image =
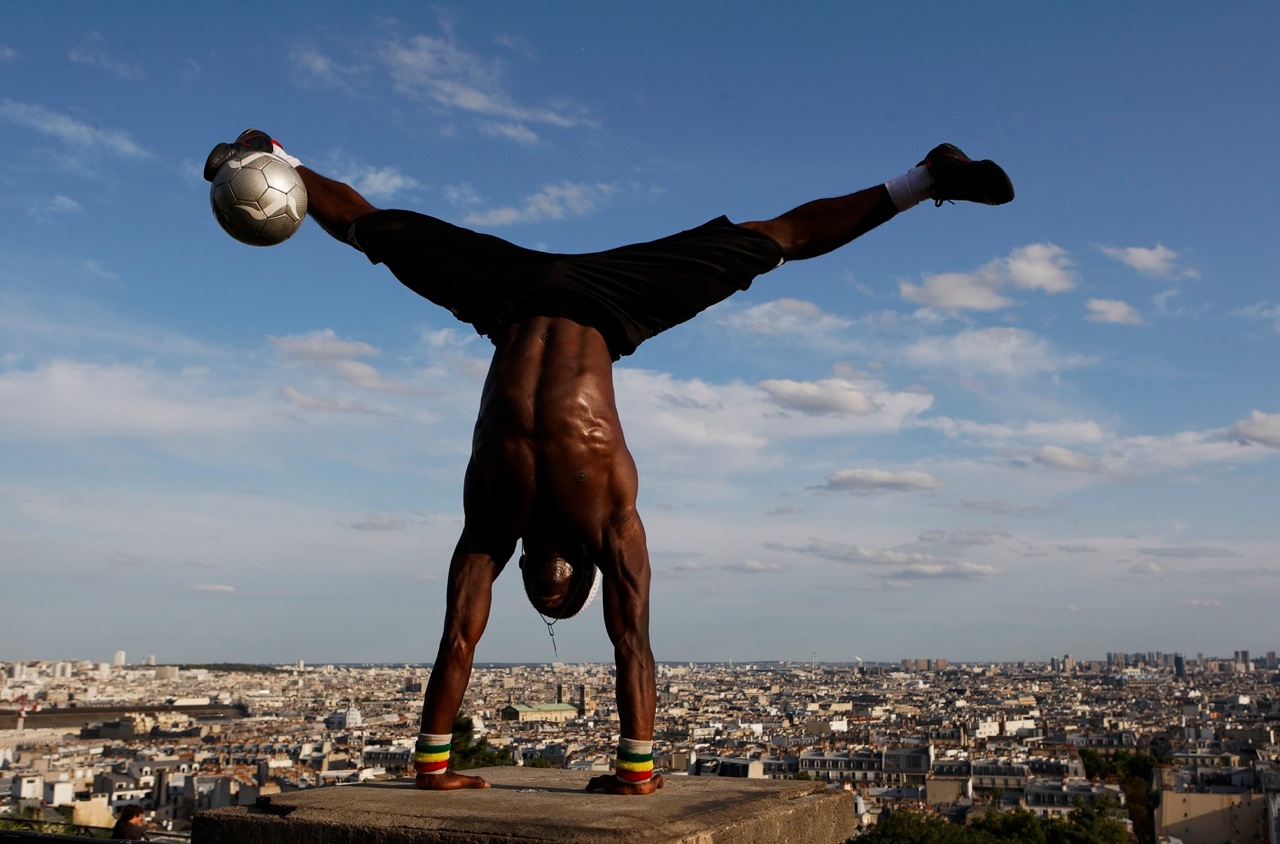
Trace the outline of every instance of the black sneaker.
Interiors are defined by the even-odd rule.
[[[234,143],[220,143],[214,147],[207,158],[203,173],[205,180],[212,182],[218,171],[227,160],[245,151],[274,152],[274,142],[268,134],[256,129],[247,129],[239,135]]]
[[[973,161],[954,145],[944,143],[934,148],[918,166],[926,166],[935,183],[928,193],[938,207],[945,201],[963,200],[991,205],[1008,204],[1014,197],[1014,189],[1008,176],[1000,166],[989,160]]]

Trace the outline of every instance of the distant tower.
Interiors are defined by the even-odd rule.
[[[118,650],[115,654],[113,664],[116,667],[122,667],[126,665],[126,652],[123,650]]]
[[[148,655],[145,660],[145,665],[149,667],[154,667],[156,664],[156,659],[157,659],[155,655]]]

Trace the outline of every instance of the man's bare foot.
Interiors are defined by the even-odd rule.
[[[415,779],[417,789],[430,790],[489,789],[491,785],[481,777],[457,774],[451,770],[442,775],[436,775],[417,773]]]
[[[610,794],[631,796],[648,795],[663,787],[663,780],[660,774],[655,773],[648,782],[635,784],[622,782],[614,775],[603,775],[592,777],[585,789],[588,792],[603,791]]]

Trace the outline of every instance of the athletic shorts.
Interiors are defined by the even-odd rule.
[[[691,230],[654,241],[588,254],[556,254],[527,249],[496,237],[467,230],[432,217],[408,211],[388,210],[370,213],[354,222],[348,239],[375,264],[385,264],[404,285],[474,326],[479,334],[492,336],[498,328],[536,316],[565,317],[601,331],[614,360],[631,353],[644,341],[750,286],[755,277],[782,264],[782,248],[770,237],[735,225],[723,216]]]

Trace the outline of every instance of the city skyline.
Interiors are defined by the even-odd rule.
[[[1103,654],[1118,647],[1230,653],[1271,617],[1280,595],[1280,423],[1277,177],[1265,158],[1280,121],[1270,102],[1280,71],[1270,37],[1280,20],[1276,4],[1056,7],[927,3],[907,14],[858,4],[829,4],[817,15],[782,6],[659,2],[634,15],[627,7],[485,2],[423,6],[398,0],[367,10],[285,2],[255,9],[252,21],[218,21],[192,7],[23,6],[10,10],[0,40],[0,181],[9,200],[0,212],[0,656],[74,657],[96,642],[194,664],[250,654],[255,661],[424,662],[436,654],[447,562],[460,529],[462,477],[490,343],[309,222],[287,244],[259,250],[232,241],[214,223],[200,170],[210,146],[259,125],[316,170],[353,183],[380,206],[413,208],[535,248],[576,253],[662,236],[724,214],[737,221],[768,218],[812,198],[856,190],[901,174],[940,141],[1000,162],[1014,178],[1018,199],[1000,208],[925,203],[838,252],[766,273],[747,291],[646,344],[615,367],[619,409],[636,462],[653,568],[653,648],[657,659],[799,659],[810,653],[930,655],[965,661]],[[556,627],[555,645],[510,572],[500,580],[477,662],[609,661],[599,604]]]
[[[953,660],[941,654],[890,657],[876,656],[865,658],[853,656],[843,659],[824,659],[816,652],[810,652],[808,658],[755,659],[749,658],[704,659],[692,660],[673,657],[656,660],[657,664],[671,666],[695,664],[718,665],[780,664],[857,667],[863,665],[880,667],[901,665],[907,663],[930,663],[938,667],[956,668],[966,665],[1021,664],[1056,664],[1068,659],[1075,664],[1124,664],[1172,667],[1176,658],[1190,660],[1193,666],[1208,662],[1235,664],[1252,667],[1257,662],[1262,670],[1273,670],[1280,666],[1275,648],[1265,650],[1237,649],[1228,654],[1199,651],[1193,653],[1157,650],[1109,651],[1100,655],[1061,653],[1040,657],[1027,657],[1004,660],[988,659]],[[54,659],[34,657],[0,660],[0,665],[40,663],[44,664],[77,663],[131,669],[140,669],[188,664],[199,665],[246,665],[277,668],[313,668],[326,665],[343,666],[392,666],[431,667],[431,661],[367,660],[344,661],[332,660],[304,660],[264,661],[241,657],[213,660],[206,663],[191,663],[187,661],[168,661],[151,652],[139,661],[128,661],[119,650],[110,662],[83,656]],[[491,667],[509,665],[609,665],[610,660],[586,660],[573,662],[557,659],[525,661],[496,660],[476,662],[477,666]]]

